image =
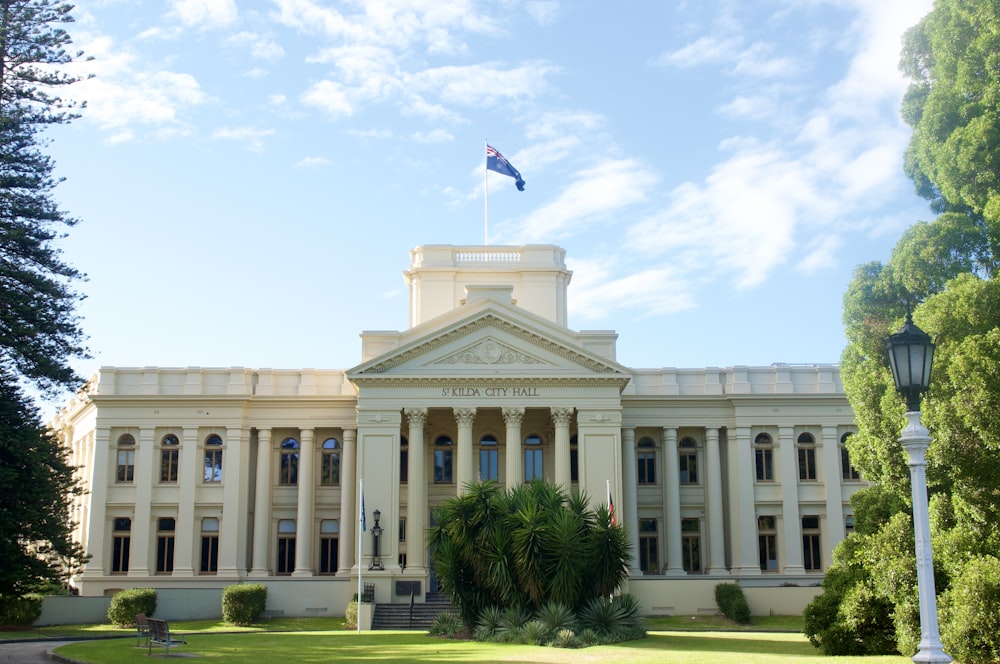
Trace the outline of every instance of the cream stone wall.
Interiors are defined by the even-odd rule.
[[[611,499],[634,545],[630,586],[651,613],[708,611],[714,584],[727,579],[746,585],[755,611],[798,611],[819,581],[850,521],[850,495],[865,483],[844,477],[840,439],[855,426],[835,365],[775,365],[762,367],[629,369],[615,362],[617,335],[612,331],[572,331],[566,325],[566,288],[571,277],[558,246],[529,247],[418,247],[405,277],[410,289],[410,329],[362,333],[362,363],[348,370],[219,368],[103,367],[88,387],[61,411],[53,424],[90,490],[74,504],[75,536],[93,557],[73,583],[83,595],[98,596],[123,587],[217,588],[246,579],[265,581],[289,615],[311,615],[324,600],[336,616],[362,576],[385,602],[409,602],[408,582],[418,582],[421,602],[434,583],[424,534],[432,509],[480,478],[480,456],[495,453],[497,482],[513,487],[537,471],[542,480],[585,491],[595,505]],[[222,475],[206,479],[207,438],[216,434],[222,441]],[[758,478],[756,439],[770,435],[771,477]],[[176,478],[162,474],[166,434],[179,439]],[[119,455],[134,451],[133,479],[119,480]],[[774,569],[760,569],[762,535],[777,554]],[[379,557],[373,560],[373,510],[381,511]],[[368,532],[360,532],[358,488],[362,479]],[[814,537],[821,553],[819,565],[803,547],[803,534]],[[113,569],[125,537],[129,548],[128,571]],[[211,570],[213,533],[202,528],[218,522],[217,554]],[[760,532],[761,517],[774,517],[774,531]],[[339,482],[325,483],[330,473],[335,454]],[[134,449],[118,445],[124,433],[135,438]],[[174,519],[175,530],[162,532],[163,519]],[[165,559],[165,539],[172,539],[172,555]],[[811,469],[802,477],[800,454]]]

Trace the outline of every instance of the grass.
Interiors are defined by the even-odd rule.
[[[344,629],[344,618],[273,618],[266,621],[247,626],[239,627],[228,625],[218,620],[182,621],[170,621],[170,630],[188,634],[231,632],[304,632],[337,630]],[[136,632],[135,627],[121,628],[108,624],[95,624],[91,625],[72,625],[40,627],[17,631],[0,631],[0,641],[10,640],[63,639],[127,636],[135,636]]]
[[[751,625],[741,625],[730,620],[721,615],[704,615],[694,616],[680,615],[678,616],[647,618],[647,625],[650,630],[663,631],[740,631],[744,632],[767,631],[779,631],[801,633],[804,626],[804,621],[802,615],[792,616],[753,616]]]
[[[606,664],[611,663],[634,664],[661,663],[712,664],[830,664],[830,659],[821,655],[801,634],[769,632],[703,632],[651,631],[648,638],[623,644],[574,650],[441,639],[418,632],[367,632],[360,634],[340,628],[334,631],[262,632],[231,634],[185,631],[177,624],[188,645],[171,649],[171,655],[184,653],[205,660],[216,660],[234,664],[279,661],[283,664],[315,663],[334,661],[350,664],[371,664],[375,662],[469,662]],[[125,664],[149,660],[144,647],[138,649],[129,638],[83,642],[62,647],[57,650],[60,655],[91,664]],[[879,663],[884,664],[909,664],[909,658],[901,657],[837,658],[837,664]]]

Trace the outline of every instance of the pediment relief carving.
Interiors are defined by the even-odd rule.
[[[537,365],[546,363],[518,349],[511,347],[492,338],[488,338],[434,362],[437,365]]]

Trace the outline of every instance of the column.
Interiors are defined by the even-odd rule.
[[[680,508],[679,469],[677,429],[673,427],[664,427],[663,431],[666,472],[664,477],[665,499],[665,527],[667,563],[666,576],[682,576],[686,574],[682,565],[682,546]]]
[[[555,484],[567,491],[571,490],[570,436],[570,424],[573,413],[573,408],[551,408],[551,414],[555,428],[554,454]]]
[[[476,409],[453,408],[458,430],[457,441],[457,473],[456,482],[458,495],[465,493],[466,484],[476,481],[477,477],[475,470],[472,442],[472,428],[476,413]]]
[[[638,525],[637,494],[637,463],[635,445],[635,428],[622,428],[623,466],[623,484],[622,488],[623,502],[623,521],[628,533],[631,549],[628,565],[630,576],[642,576],[638,559],[639,546]]]
[[[424,429],[428,413],[427,408],[406,408],[405,412],[409,425],[408,442],[409,446],[408,461],[408,502],[406,526],[407,534],[407,570],[419,575],[426,574],[426,545],[427,487],[425,466]]]
[[[247,510],[243,507],[249,500],[248,466],[246,460],[246,450],[249,445],[249,430],[241,427],[231,427],[226,429],[223,454],[223,508],[220,522],[219,545],[219,576],[239,577],[246,566],[246,553],[247,549],[246,532]]]
[[[195,533],[200,532],[200,523],[196,523],[195,506],[196,483],[201,481],[200,455],[198,445],[198,427],[184,427],[182,431],[179,466],[179,499],[176,528],[174,576],[194,576],[194,551]]]
[[[128,576],[146,576],[150,575],[149,564],[149,554],[151,518],[151,501],[152,485],[159,480],[159,460],[155,454],[155,430],[149,427],[140,429],[134,479],[134,515],[132,526]]]
[[[822,562],[825,570],[832,564],[832,551],[846,535],[844,519],[843,501],[841,487],[842,480],[841,461],[838,432],[836,426],[823,426],[822,431],[822,445],[826,502],[826,526],[821,534],[821,547],[823,558]]]
[[[749,427],[735,427],[729,440],[729,461],[730,485],[733,489],[730,494],[731,539],[732,543],[732,569],[737,576],[751,576],[760,575],[754,488],[755,467],[753,461]]]
[[[521,426],[525,412],[525,408],[502,408],[502,413],[506,426],[505,455],[506,477],[506,488],[510,490],[523,482],[523,459],[521,433]]]
[[[343,454],[341,462],[341,506],[339,527],[338,570],[338,575],[348,575],[356,563],[355,556],[358,546],[355,538],[356,524],[359,518],[356,506],[356,496],[358,491],[357,478],[356,429],[344,429],[343,434]]]
[[[259,429],[258,436],[256,484],[254,510],[254,522],[251,575],[253,577],[270,575],[270,566],[268,557],[270,533],[272,501],[271,493],[272,487],[272,472],[271,468],[273,452],[272,447],[272,431],[268,429]],[[223,464],[227,462],[224,457]]]
[[[91,488],[89,522],[86,529],[87,539],[83,544],[90,558],[85,564],[83,578],[105,576],[105,569],[110,570],[110,556],[106,554],[106,535],[113,525],[107,519],[106,503],[108,494],[109,470],[116,466],[117,461],[112,444],[109,427],[99,426],[95,428],[93,458],[93,474],[91,480]]]
[[[708,574],[715,576],[726,574],[723,514],[723,501],[721,467],[720,437],[718,428],[707,428],[706,433],[706,463],[707,467],[706,484],[706,498],[707,506],[709,558],[708,563]]]
[[[784,552],[784,563],[781,570],[786,574],[804,574],[802,551],[801,526],[798,497],[798,469],[793,427],[779,427],[779,440],[781,467],[782,501]]]
[[[313,576],[312,561],[313,557],[314,507],[315,474],[314,469],[315,447],[315,434],[313,429],[301,429],[300,434],[300,449],[297,473],[297,509],[295,567],[292,576]]]

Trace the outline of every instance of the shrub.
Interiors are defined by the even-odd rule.
[[[530,620],[522,627],[522,634],[523,642],[529,645],[542,645],[548,642],[551,633],[544,623],[538,620]]]
[[[42,613],[42,597],[38,595],[29,595],[24,597],[0,598],[0,625],[26,627],[32,625]]]
[[[563,629],[575,631],[577,627],[577,621],[570,607],[557,602],[549,602],[538,609],[535,616],[536,620],[542,622],[550,632],[555,633]]]
[[[253,583],[251,584],[237,584],[228,586],[224,589],[222,599],[222,615],[225,622],[232,625],[249,625],[256,621],[266,608],[267,588],[263,584]]]
[[[551,645],[554,647],[565,648],[575,648],[579,646],[579,641],[573,630],[569,629],[559,629],[556,633]]]
[[[154,615],[157,599],[156,590],[151,588],[136,588],[119,591],[113,596],[108,611],[108,617],[111,623],[120,627],[131,627],[135,625],[135,616],[140,613],[150,616]]]
[[[521,629],[532,617],[529,611],[521,607],[513,606],[503,611],[500,621],[499,630],[501,633],[506,632],[512,632]]]
[[[345,609],[345,627],[357,627],[358,623],[358,607],[357,594],[355,594],[355,598],[350,601]]]
[[[942,598],[942,641],[948,653],[965,663],[976,664],[1000,661],[1000,560],[990,555],[971,559],[953,580],[951,586]]]
[[[445,611],[437,614],[433,622],[429,631],[430,635],[442,636],[450,638],[455,636],[464,626],[462,619],[458,616],[450,612]]]
[[[631,632],[631,625],[626,623],[623,603],[604,597],[600,597],[592,600],[585,604],[579,615],[580,626],[591,629],[597,634],[601,642],[612,643],[628,639]]]
[[[476,640],[487,641],[494,640],[497,636],[501,629],[503,617],[503,610],[499,607],[495,606],[491,606],[482,611],[476,624],[475,633]]]
[[[734,583],[720,583],[715,586],[714,592],[717,605],[723,615],[739,624],[750,624],[751,614],[749,605],[744,592],[740,586]]]
[[[592,646],[600,643],[601,641],[600,637],[597,632],[590,628],[584,628],[579,632],[578,639],[580,644],[586,647]]]

